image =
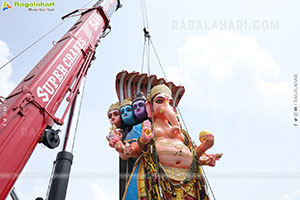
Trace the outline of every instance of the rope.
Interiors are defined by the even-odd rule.
[[[147,9],[146,2],[145,0],[141,0],[144,2],[144,10],[145,16],[146,26],[148,27],[149,26],[148,19]]]
[[[151,64],[150,57],[151,52],[150,43],[150,34],[148,28],[148,20],[147,13],[146,4],[145,0],[140,0],[141,9],[143,20],[144,29],[143,27],[144,37],[144,43],[142,59],[141,72],[142,73],[143,73],[143,69],[145,64],[147,65],[147,72],[150,76],[151,71],[150,70],[150,62]]]
[[[63,21],[49,31],[44,35],[34,42],[19,53],[6,63],[2,66],[1,65],[0,70],[7,66],[9,64],[14,60],[24,53],[32,47],[43,39],[48,35],[55,30],[64,23],[67,21]]]
[[[202,166],[200,165],[202,171],[205,179],[208,185],[214,200],[216,200],[215,196],[211,187],[210,182],[209,184],[208,179],[204,170]]]
[[[11,59],[6,63],[0,67],[0,70],[7,66],[9,64],[14,60],[20,56],[35,45],[36,44],[39,42],[60,26],[66,22],[69,18],[66,18],[68,19],[61,22],[45,34],[34,42],[27,47]],[[81,7],[81,8],[85,7],[94,0],[91,0],[91,1]]]
[[[141,69],[141,73],[143,73],[144,62],[146,61],[144,61],[145,55],[146,42],[146,38],[144,38],[144,45],[143,49],[142,62]]]
[[[90,0],[90,1],[82,6],[81,9],[85,7],[93,1],[95,0]]]
[[[146,25],[145,17],[144,10],[143,0],[140,0],[141,10],[142,15],[143,19],[143,24],[145,28]]]
[[[141,0],[140,2],[141,2],[142,13],[144,28],[144,45],[143,49],[142,66],[141,71],[143,74],[143,69],[145,58],[145,50],[147,51],[148,71],[149,76],[150,74],[150,48],[151,46],[153,50],[155,54],[155,55],[163,74],[166,81],[167,83],[168,81],[168,80],[165,72],[160,59],[157,52],[153,42],[151,39],[150,34],[148,28],[148,22],[147,13],[146,4],[145,0]],[[203,175],[207,183],[212,195],[214,200],[216,200],[215,196],[212,189],[207,177],[202,166],[200,166],[203,173]],[[189,132],[186,124],[179,108],[179,106],[177,109],[178,111],[186,131],[189,136]],[[146,47],[147,45],[147,49]]]
[[[150,38],[149,36],[147,45],[148,49],[148,57],[147,55],[148,63],[148,73],[150,76]]]
[[[179,114],[181,118],[181,120],[183,123],[185,129],[188,134],[189,132],[187,126],[183,118],[183,115],[182,115],[180,110],[178,105],[177,109]]]
[[[166,81],[167,83],[168,81],[166,74],[164,70],[161,62],[157,52],[151,39],[150,38],[150,42],[155,54],[158,61],[160,67],[163,73],[164,77]]]
[[[207,183],[212,195],[214,200],[216,200],[214,193],[209,182],[205,172],[202,166],[200,164],[200,167],[203,173],[205,180]],[[182,114],[178,106],[177,108],[178,112],[185,128],[185,129],[189,135],[189,132],[187,126],[185,122]]]
[[[147,13],[146,4],[145,0],[140,0],[141,10],[143,19],[143,23],[144,27],[148,27],[148,18]]]

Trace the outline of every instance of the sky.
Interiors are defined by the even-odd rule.
[[[203,167],[216,200],[300,200],[300,154],[299,147],[300,135],[299,126],[294,126],[294,101],[299,99],[294,76],[300,74],[298,59],[300,51],[299,42],[300,27],[298,22],[300,5],[299,1],[268,0],[212,1],[184,0],[146,1],[149,25],[152,39],[167,75],[168,79],[176,84],[185,86],[186,92],[179,105],[190,136],[199,144],[198,135],[201,130],[208,130],[215,135],[215,145],[208,153],[223,152],[223,156],[214,168]],[[143,41],[143,23],[140,1],[122,1],[123,6],[111,17],[112,32],[102,40],[97,50],[96,58],[88,73],[78,130],[75,144],[73,165],[66,199],[116,200],[118,196],[118,154],[108,146],[105,137],[108,133],[110,125],[106,115],[109,105],[117,100],[114,83],[116,74],[122,70],[133,71],[140,71],[142,59]],[[61,16],[81,7],[89,1],[55,1],[55,11],[43,12],[29,11],[25,8],[13,7],[5,11],[0,10],[0,64],[2,65],[62,21]],[[35,150],[15,185],[16,191],[21,200],[30,200],[40,196],[45,198],[53,161],[61,147],[51,150],[38,144]],[[7,96],[35,65],[52,48],[52,41],[58,41],[78,18],[71,18],[28,51],[0,71],[0,96]],[[151,51],[151,73],[163,78],[162,72]],[[55,126],[62,130],[62,139],[65,127]],[[14,1],[6,1],[12,5]],[[93,6],[94,1],[87,6]]]

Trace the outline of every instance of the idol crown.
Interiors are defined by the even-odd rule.
[[[161,93],[165,93],[171,96],[172,96],[172,92],[171,92],[170,88],[163,84],[159,84],[161,85],[157,85],[152,88],[150,92],[150,94],[148,98],[150,100],[157,94]]]
[[[124,99],[121,105],[121,107],[125,106],[126,105],[131,105],[132,103],[132,102],[131,98],[126,98],[128,99]]]
[[[119,110],[120,108],[120,104],[121,103],[117,102],[113,104],[111,104],[111,106],[109,108],[108,112],[112,111],[113,110]]]

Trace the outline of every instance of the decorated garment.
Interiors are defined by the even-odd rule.
[[[129,144],[133,142],[136,142],[137,140],[141,135],[142,128],[142,124],[140,123],[141,124],[134,125],[131,130],[130,130],[125,138],[124,143],[129,143]]]
[[[128,182],[130,175],[132,173],[134,166],[134,162],[135,164],[136,160],[135,158],[129,158],[128,160],[124,160],[120,158],[119,159],[119,199],[121,200],[123,196],[127,182]],[[141,124],[137,124],[130,129],[132,130],[126,131],[128,130],[123,131],[124,137],[122,138],[124,138],[123,142],[126,143],[131,143],[138,140],[137,139],[141,136],[142,125]]]
[[[128,182],[124,193],[123,200],[187,200],[210,200],[206,192],[207,191],[206,184],[203,177],[201,168],[196,158],[194,147],[190,141],[189,137],[187,137],[186,144],[193,153],[194,159],[190,169],[185,169],[173,167],[163,166],[159,163],[155,149],[155,142],[153,141],[145,147],[142,151],[143,152],[135,164],[133,171]]]

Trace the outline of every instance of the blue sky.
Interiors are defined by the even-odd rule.
[[[215,145],[209,152],[223,152],[224,156],[214,168],[204,167],[217,200],[248,200],[252,199],[267,200],[300,200],[300,194],[299,127],[293,126],[293,74],[299,74],[298,59],[300,50],[299,43],[299,12],[300,4],[296,1],[268,0],[214,1],[180,0],[147,1],[149,22],[152,38],[161,59],[169,80],[185,86],[186,92],[179,106],[192,137],[199,145],[198,135],[201,130],[210,130],[215,136]],[[113,15],[111,22],[112,31],[100,44],[97,50],[97,59],[89,70],[74,153],[74,161],[67,195],[67,199],[86,199],[97,200],[118,199],[118,156],[107,144],[105,137],[109,130],[109,124],[106,114],[108,106],[117,100],[114,83],[116,74],[123,69],[130,71],[140,71],[143,44],[142,21],[141,10],[139,1],[122,1],[123,8]],[[59,23],[60,17],[82,6],[88,2],[64,0],[55,2],[55,12],[30,12],[24,8],[13,8],[0,13],[1,26],[0,33],[0,64],[4,63]],[[38,145],[15,186],[18,194],[24,200],[28,200],[38,196],[45,197],[53,162],[60,148],[54,150]],[[6,96],[47,52],[52,46],[52,41],[58,41],[66,31],[75,22],[75,18],[69,20],[30,50],[17,59],[5,69],[0,71],[0,96]],[[159,77],[163,76],[156,60],[152,59],[151,72]]]

